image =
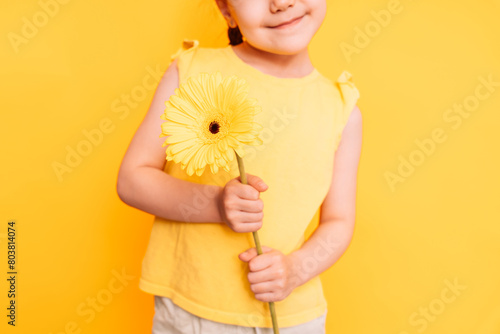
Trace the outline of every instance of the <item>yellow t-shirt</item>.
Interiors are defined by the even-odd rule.
[[[305,240],[304,233],[309,225],[318,223],[321,205],[329,189],[333,174],[334,154],[340,141],[342,131],[359,96],[350,74],[344,70],[335,83],[315,70],[302,78],[281,78],[266,74],[246,63],[235,54],[230,45],[220,48],[200,47],[198,40],[184,40],[183,45],[171,59],[178,58],[179,79],[181,84],[189,77],[198,73],[219,71],[224,76],[236,75],[246,80],[249,87],[249,97],[256,98],[262,109],[254,120],[264,127],[261,133],[262,146],[245,146],[245,171],[263,178],[269,188],[259,196],[264,202],[264,221],[259,233],[261,244],[288,254],[301,247]],[[252,233],[236,233],[223,223],[188,223],[190,214],[202,208],[207,199],[212,199],[213,194],[193,194],[193,203],[184,207],[185,221],[173,221],[155,217],[148,246],[143,261],[139,288],[145,292],[170,298],[178,306],[200,317],[223,323],[253,327],[272,327],[269,304],[256,299],[247,278],[248,264],[239,260],[238,254],[255,246]],[[317,276],[295,289],[285,300],[274,302],[279,327],[288,327],[307,322],[322,315],[327,307],[320,278]],[[201,176],[189,176],[176,162],[167,161],[164,171],[177,178],[197,183],[223,186],[231,179],[239,176],[237,161],[233,159],[230,172],[221,169],[213,175],[208,167]]]

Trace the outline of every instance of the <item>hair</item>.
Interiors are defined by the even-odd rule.
[[[243,37],[238,26],[237,26],[234,28],[228,27],[228,31],[229,43],[231,45],[237,45],[243,42]]]
[[[228,26],[227,33],[227,35],[229,39],[229,44],[232,45],[237,45],[243,42],[243,37],[240,30],[238,26],[237,25],[234,29]],[[227,5],[229,5],[227,0],[221,0]],[[217,1],[212,1],[213,4],[217,3],[215,2]],[[217,12],[219,12],[220,14],[220,12],[217,8]]]

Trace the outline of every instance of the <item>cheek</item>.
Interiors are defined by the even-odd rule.
[[[239,26],[241,31],[245,30],[249,31],[261,28],[264,26],[263,19],[266,15],[265,8],[258,4],[263,2],[256,1],[256,3],[252,5],[251,1],[248,1],[244,4],[242,3],[235,12]]]
[[[240,19],[239,24],[240,31],[245,35],[254,34],[257,29],[259,29],[259,24],[258,24],[254,21],[247,19]]]
[[[316,1],[312,1],[310,2],[308,7],[310,8],[312,16],[314,17],[314,19],[320,23],[323,21],[326,15],[327,8],[327,4],[326,1],[322,0],[318,0]]]
[[[313,7],[315,8],[309,7],[311,8],[310,15],[309,19],[311,20],[310,25],[311,29],[315,32],[319,29],[323,22],[326,16],[326,11],[324,7],[318,6],[320,7]]]

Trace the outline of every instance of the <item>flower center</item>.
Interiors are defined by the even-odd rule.
[[[213,134],[215,134],[219,132],[220,127],[219,123],[218,123],[214,121],[212,121],[209,126],[209,131]]]
[[[210,114],[206,115],[204,118],[199,120],[199,134],[198,138],[206,145],[216,143],[225,138],[229,133],[230,127],[230,123],[223,114],[222,114],[215,111]]]

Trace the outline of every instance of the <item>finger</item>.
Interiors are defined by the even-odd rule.
[[[261,294],[268,293],[272,293],[274,287],[271,282],[261,282],[263,283],[251,284],[250,286],[250,290],[255,294]]]
[[[247,262],[258,255],[256,247],[252,247],[239,254],[239,258],[242,260],[244,260]],[[269,252],[275,250],[272,248],[267,246],[261,245],[262,252],[264,253]]]
[[[268,293],[263,293],[255,294],[255,298],[263,302],[272,302],[277,301],[276,297],[275,296],[275,292],[266,292]]]
[[[261,245],[261,250],[262,248],[263,253],[269,252],[274,250],[273,248],[263,245]]]
[[[246,262],[250,261],[252,259],[258,255],[256,247],[254,247],[249,249],[248,249],[240,254],[239,255],[240,259],[244,260]]]
[[[258,213],[263,211],[264,205],[262,199],[259,198],[255,200],[247,199],[241,199],[238,201],[238,205],[237,209],[244,212],[253,213]]]
[[[264,270],[254,272],[250,271],[247,275],[247,276],[249,283],[254,284],[273,281],[273,280],[277,278],[274,276],[276,276],[270,268],[267,268]]]
[[[247,262],[251,259],[255,257],[257,254],[256,248],[254,247],[249,249],[239,254],[240,261],[241,260]]]
[[[266,191],[268,189],[268,185],[259,177],[255,175],[246,173],[247,177],[247,181],[249,185],[250,185],[260,192]]]
[[[263,221],[263,212],[250,212],[242,211],[238,209],[239,210],[232,214],[232,219],[235,221],[245,223],[258,223]]]
[[[249,251],[250,253],[252,249],[255,249],[255,247],[250,247],[252,248],[249,248],[240,253],[240,255],[249,253]]]
[[[257,231],[262,227],[262,222],[244,222],[242,223],[238,223],[237,228],[233,229],[238,233],[245,233]]]
[[[249,267],[250,271],[254,272],[263,270],[273,265],[273,256],[268,253],[264,253],[257,256],[255,257],[249,261]]]
[[[259,199],[260,193],[255,188],[250,185],[246,184],[241,184],[236,187],[235,186],[234,192],[239,198],[249,200],[255,200]]]
[[[241,224],[262,224],[263,222],[263,212],[259,212],[255,213],[249,212],[239,211],[237,214],[238,219],[243,223]]]

